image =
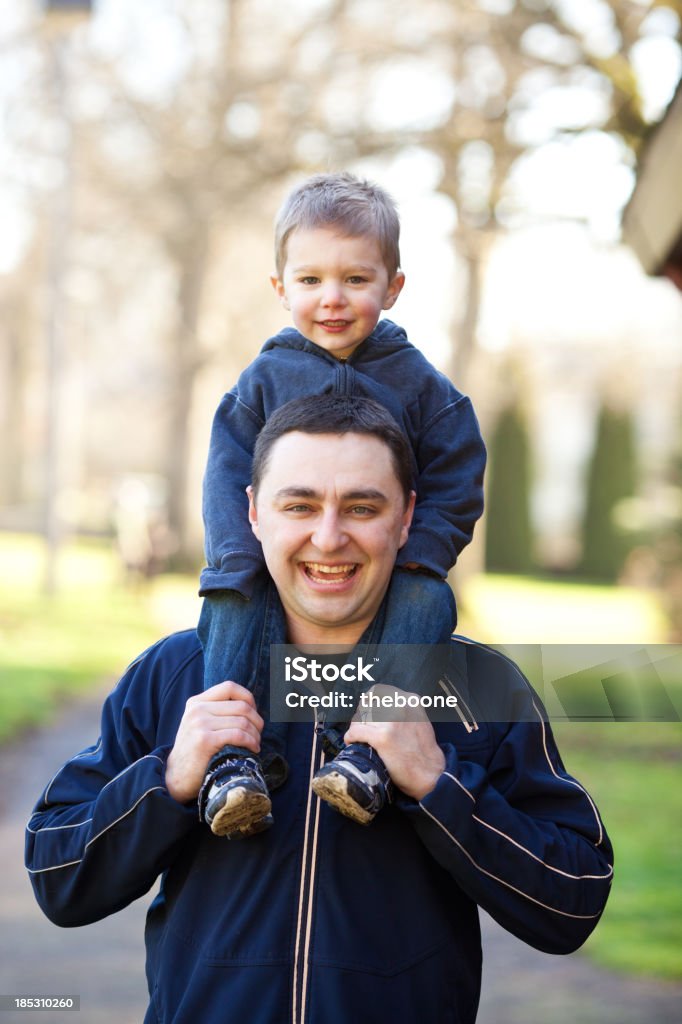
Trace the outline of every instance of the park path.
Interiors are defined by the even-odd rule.
[[[32,806],[50,777],[63,762],[97,738],[102,692],[64,708],[50,729],[33,732],[19,742],[0,749],[0,994],[80,994],[81,1013],[0,1011],[0,1024],[27,1024],[32,1020],[45,1024],[76,1020],[83,1024],[141,1024],[147,1003],[144,963],[143,926],[148,897],[109,919],[83,928],[63,930],[51,925],[37,908],[23,865],[23,830]],[[631,979],[596,968],[578,954],[568,957],[553,957],[536,952],[503,931],[484,915],[484,984],[478,1024],[680,1024],[682,1017],[682,984],[667,984]],[[242,1024],[258,1024],[256,1017]]]

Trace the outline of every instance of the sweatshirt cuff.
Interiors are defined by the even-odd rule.
[[[415,563],[432,571],[440,578],[445,579],[455,562],[457,555],[452,545],[443,541],[441,537],[436,534],[416,527],[410,531],[406,544],[399,550],[396,560],[396,565],[403,566],[409,563]]]
[[[247,553],[235,553],[222,557],[220,566],[205,567],[201,573],[199,595],[206,596],[214,591],[227,590],[235,590],[247,599],[252,597],[256,579],[262,571],[264,566],[263,559]]]

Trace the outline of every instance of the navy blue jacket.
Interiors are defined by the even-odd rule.
[[[240,843],[216,837],[197,818],[196,806],[175,803],[164,786],[165,763],[188,697],[203,690],[202,652],[194,630],[162,640],[134,662],[104,706],[101,738],[65,765],[49,783],[27,827],[27,865],[39,904],[51,920],[62,926],[84,925],[110,914],[148,891],[161,872],[161,888],[150,909],[146,937],[150,1005],[145,1021],[179,1024],[349,1024],[470,1024],[475,1020],[480,984],[481,956],[477,904],[518,937],[545,952],[567,953],[580,946],[598,922],[610,888],[612,852],[596,808],[582,786],[566,774],[540,706],[524,678],[508,660],[488,649],[455,637],[460,679],[482,696],[504,687],[511,708],[535,708],[535,721],[495,724],[473,721],[435,726],[447,766],[434,790],[419,803],[401,795],[366,828],[349,821],[311,795],[310,778],[325,759],[313,723],[288,726],[289,781],[273,794],[274,828]]]
[[[251,479],[251,461],[256,437],[269,415],[292,398],[325,393],[357,395],[372,398],[389,410],[412,443],[417,503],[408,541],[398,554],[397,565],[416,562],[444,578],[472,536],[475,523],[482,514],[485,449],[470,399],[463,395],[408,342],[404,330],[385,318],[346,361],[340,361],[290,327],[266,342],[259,355],[241,375],[236,386],[224,396],[215,415],[204,482],[203,505],[207,566],[201,574],[200,593],[229,588],[251,597],[255,575],[263,568],[262,550],[248,523],[244,490]]]

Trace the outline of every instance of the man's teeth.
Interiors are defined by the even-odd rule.
[[[339,582],[339,577],[350,577],[355,573],[357,566],[353,563],[342,565],[327,565],[319,563],[307,562],[304,567],[307,575],[319,582],[332,583]]]

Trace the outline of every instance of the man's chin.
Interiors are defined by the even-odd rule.
[[[313,626],[326,629],[332,632],[338,629],[345,629],[358,623],[361,633],[364,629],[364,623],[373,617],[374,611],[368,616],[363,614],[363,609],[357,600],[349,600],[347,595],[327,593],[320,594],[316,593],[300,601],[296,610],[296,616],[303,626],[306,622]]]

